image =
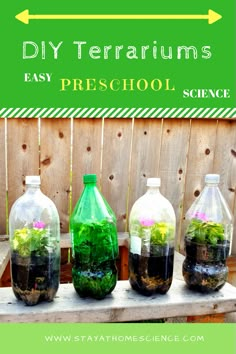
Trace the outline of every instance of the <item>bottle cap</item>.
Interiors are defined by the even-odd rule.
[[[160,178],[148,178],[147,181],[147,186],[150,187],[160,187],[161,183],[161,182]]]
[[[25,181],[26,185],[39,185],[41,184],[40,177],[41,176],[26,176]]]
[[[207,174],[205,177],[205,183],[213,183],[211,184],[219,183],[220,181],[220,175],[218,174]]]
[[[83,182],[84,184],[91,183],[95,183],[97,182],[97,178],[96,174],[87,174],[83,176]]]

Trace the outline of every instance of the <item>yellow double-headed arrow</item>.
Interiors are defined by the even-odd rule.
[[[29,24],[29,20],[208,20],[208,24],[212,24],[222,18],[222,16],[215,12],[209,9],[209,10],[207,15],[181,14],[149,14],[88,14],[69,14],[65,15],[61,14],[44,14],[39,15],[35,14],[30,14],[28,9],[16,15],[16,19],[26,24]]]

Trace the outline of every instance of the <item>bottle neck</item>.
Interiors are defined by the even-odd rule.
[[[151,186],[153,187],[148,186],[147,188],[147,192],[145,193],[150,194],[160,194],[160,192],[159,187],[154,186],[156,187]]]
[[[215,187],[214,188],[218,187],[217,188],[219,187],[219,183],[207,183],[206,182],[205,187],[211,188]]]
[[[96,183],[92,182],[93,183],[85,183],[84,186],[86,188],[92,188],[97,187]]]
[[[35,185],[31,184],[33,185],[26,185],[26,193],[29,194],[36,194],[40,192],[41,192],[40,187],[40,185]]]
[[[92,182],[93,183],[88,182],[90,183],[86,183],[85,182],[84,187],[83,193],[87,193],[86,194],[91,192],[93,193],[97,193],[95,192],[99,190],[98,189],[96,183]]]

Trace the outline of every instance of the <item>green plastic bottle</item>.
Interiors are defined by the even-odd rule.
[[[72,244],[73,265],[72,272],[72,277],[74,288],[81,297],[85,297],[89,296],[98,299],[102,299],[114,289],[117,281],[117,276],[116,259],[118,255],[118,244],[116,222],[116,218],[114,213],[96,186],[97,178],[95,174],[83,175],[84,188],[83,192],[73,211],[70,221],[70,229]]]

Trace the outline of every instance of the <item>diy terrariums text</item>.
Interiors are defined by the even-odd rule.
[[[205,45],[198,47],[188,44],[182,44],[178,46],[166,45],[161,45],[155,40],[142,45],[125,45],[121,43],[116,45],[101,45],[89,43],[83,39],[79,41],[73,41],[71,45],[75,47],[74,54],[78,60],[88,59],[97,60],[148,60],[152,59],[170,60],[176,59],[181,60],[187,60],[192,59],[196,60],[200,59],[207,60],[212,57],[212,53],[211,46]],[[39,58],[43,60],[50,59],[58,60],[64,55],[66,55],[66,50],[63,51],[63,41],[56,43],[43,41],[39,42],[29,41],[24,41],[22,45],[22,58],[25,60]]]

